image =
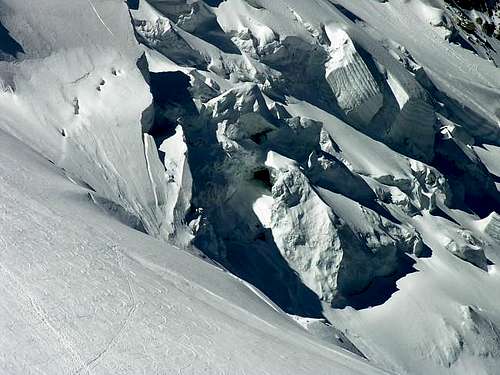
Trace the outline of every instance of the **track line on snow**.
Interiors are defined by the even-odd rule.
[[[117,260],[119,268],[125,276],[127,281],[129,291],[129,295],[131,302],[131,306],[127,312],[127,316],[123,319],[119,329],[113,337],[109,339],[104,348],[101,350],[89,360],[86,363],[86,367],[93,370],[101,360],[114,346],[118,342],[120,338],[126,330],[133,317],[135,313],[137,308],[137,304],[134,290],[128,273],[125,269],[123,265],[123,261],[124,257],[123,253],[119,251],[115,245],[113,245],[112,248],[115,252],[117,256]],[[83,365],[74,375],[78,374],[84,369]]]
[[[88,374],[91,374],[91,369],[86,365],[83,359],[73,346],[68,337],[56,328],[52,323],[49,315],[35,297],[30,294],[16,275],[10,271],[7,267],[0,263],[0,271],[6,275],[10,279],[10,283],[17,289],[19,297],[23,298],[28,301],[31,306],[33,313],[53,335],[57,342],[66,349],[67,353],[77,362],[83,365],[79,370],[86,369]]]
[[[113,347],[118,341],[121,336],[126,329],[134,314],[136,310],[136,305],[134,304],[129,310],[126,317],[123,322],[118,331],[108,342],[102,350],[98,352],[95,356],[86,362],[84,368],[83,366],[75,372],[75,375],[80,373],[85,368],[89,369],[89,368],[93,370],[98,363]]]
[[[87,0],[89,4],[92,8],[94,12],[100,21],[103,25],[114,38],[114,34],[111,30],[106,24],[95,7],[92,1],[93,0]]]

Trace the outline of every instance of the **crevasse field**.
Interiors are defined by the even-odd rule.
[[[500,369],[500,2],[491,0],[0,0],[0,375],[45,374],[416,374],[499,375]]]

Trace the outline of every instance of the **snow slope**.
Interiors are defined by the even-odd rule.
[[[244,373],[251,374],[274,373],[314,373],[367,374],[385,373],[356,356],[314,337],[241,281],[220,269],[171,246],[125,226],[92,204],[88,190],[72,184],[59,169],[18,141],[2,132],[0,137],[1,213],[0,217],[1,281],[1,295],[0,324],[2,332],[0,369],[3,374],[70,373],[94,374],[139,373]]]
[[[0,342],[0,365],[4,373],[300,373],[495,374],[500,366],[499,243],[500,43],[496,36],[500,9],[462,8],[443,0],[47,0],[0,0],[0,275],[2,279],[0,321],[6,334]]]

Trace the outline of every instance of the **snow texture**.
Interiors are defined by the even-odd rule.
[[[0,327],[0,372],[7,374],[158,374],[173,373],[282,374],[496,374],[500,365],[500,305],[498,301],[500,251],[500,4],[490,1],[392,0],[0,0]]]

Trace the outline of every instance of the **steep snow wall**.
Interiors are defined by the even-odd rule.
[[[165,189],[154,181],[158,177],[148,174],[148,168],[159,162],[156,147],[146,150],[142,138],[141,117],[152,100],[148,87],[136,63],[142,53],[134,37],[126,4],[111,1],[103,3],[83,2],[38,2],[34,4],[15,1],[2,1],[2,7],[7,10],[4,14],[11,35],[23,46],[24,53],[15,63],[2,61],[2,77],[4,90],[0,96],[1,116],[1,127],[15,135],[65,170],[74,180],[91,187],[99,196],[121,206],[138,220],[147,232],[157,237],[164,237],[161,226],[165,213],[155,189]],[[74,25],[67,29],[69,23]]]

